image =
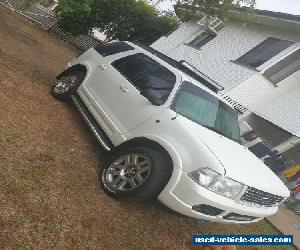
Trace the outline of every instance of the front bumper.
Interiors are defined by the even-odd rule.
[[[179,169],[174,171],[170,181],[166,187],[158,197],[158,200],[173,210],[190,217],[209,221],[225,223],[236,223],[240,224],[256,222],[277,212],[278,207],[256,207],[244,204],[240,204],[233,200],[217,194],[201,186],[194,181],[182,170]],[[194,209],[202,205],[212,207],[216,210],[221,210],[221,212],[216,215],[210,215],[197,211]],[[242,216],[247,216],[243,220]],[[235,219],[231,218],[235,215]],[[237,218],[239,214],[241,218]]]

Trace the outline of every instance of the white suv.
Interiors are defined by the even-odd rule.
[[[237,114],[233,108],[218,98],[216,85],[181,62],[175,61],[150,48],[146,48],[129,42],[115,42],[90,49],[69,63],[68,68],[58,76],[56,82],[51,91],[53,96],[61,100],[72,100],[101,144],[107,151],[111,151],[110,158],[105,164],[100,174],[102,186],[109,195],[118,198],[131,198],[144,201],[156,198],[171,209],[188,216],[209,221],[239,223],[256,222],[267,216],[276,213],[279,204],[290,195],[289,191],[277,176],[247,149],[239,143],[239,128]]]

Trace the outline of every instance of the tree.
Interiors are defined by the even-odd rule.
[[[156,6],[162,2],[167,1],[165,0],[148,0],[148,2],[154,6]]]
[[[89,25],[89,17],[91,13],[91,1],[89,0],[61,0],[60,2],[59,0],[58,11],[57,15],[58,14],[60,25],[67,31],[73,34],[79,34],[87,32],[87,28]]]
[[[106,42],[117,38],[121,40],[138,41],[146,44],[150,44],[159,38],[178,26],[178,20],[175,15],[172,15],[168,13],[159,13],[155,8],[155,7],[142,0],[61,0],[59,3],[59,10],[58,14],[61,26],[66,30],[74,34],[80,34],[89,32],[92,28],[96,28],[107,35]]]
[[[199,18],[199,16],[207,15],[212,16],[216,16],[222,19],[227,19],[228,17],[229,11],[243,7],[248,7],[250,10],[254,8],[256,4],[256,0],[178,0],[175,6],[175,11],[177,15],[181,20],[185,21]]]

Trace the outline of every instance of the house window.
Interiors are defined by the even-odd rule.
[[[267,77],[270,81],[276,84],[294,73],[299,70],[300,70],[300,49],[299,49],[294,52],[265,71],[263,75]]]
[[[187,44],[189,45],[196,48],[199,48],[203,46],[209,42],[216,37],[216,35],[211,33],[205,32],[202,33],[195,38],[190,42]]]
[[[268,38],[253,49],[248,52],[237,60],[238,63],[249,66],[249,67],[256,68],[260,66],[293,44],[293,42],[285,40],[283,40],[275,38]]]

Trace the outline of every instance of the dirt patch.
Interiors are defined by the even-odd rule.
[[[189,249],[191,245],[191,237],[193,233],[206,234],[243,233],[247,234],[274,233],[274,229],[265,222],[245,226],[212,224],[199,225],[196,220],[187,218],[170,211],[158,203],[146,204],[125,203],[108,197],[100,188],[97,172],[105,153],[98,145],[77,112],[72,106],[58,102],[49,95],[49,87],[57,74],[63,69],[66,63],[80,52],[21,17],[0,6],[0,139],[0,249],[149,249]],[[276,249],[265,247],[261,249]]]
[[[30,46],[36,46],[38,45],[38,41],[34,40],[30,35],[25,32],[24,33],[21,29],[21,26],[13,25],[13,23],[9,23],[8,21],[10,20],[3,18],[3,15],[1,18],[0,16],[1,24],[1,32],[2,34],[6,34],[6,36],[15,39],[15,42],[20,42],[26,44]]]

